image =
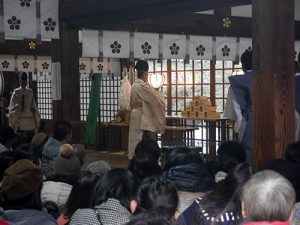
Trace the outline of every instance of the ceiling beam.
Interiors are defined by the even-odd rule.
[[[155,18],[159,16],[163,16],[184,13],[189,13],[227,7],[249,4],[253,1],[251,0],[174,0],[146,0],[148,1],[135,0],[127,1],[125,5],[123,0],[112,0],[108,1],[100,0],[73,0],[65,1],[60,1],[60,21],[64,27],[70,27],[83,28],[89,25],[101,25],[115,23],[126,22],[149,18]],[[182,20],[178,16],[176,20]]]

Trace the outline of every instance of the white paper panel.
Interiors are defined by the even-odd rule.
[[[91,73],[91,67],[90,58],[80,58],[79,61],[79,72],[82,74],[87,73],[87,74]]]
[[[109,74],[113,74],[113,76],[120,76],[121,74],[121,64],[119,59],[108,59],[107,63],[108,73]]]
[[[53,63],[52,64],[52,99],[55,100],[61,100],[61,64],[59,62],[55,62]]]
[[[34,57],[32,56],[20,55],[22,56],[17,56],[17,63],[18,71],[31,72],[35,71],[34,70]]]
[[[216,59],[219,60],[230,60],[234,61],[236,58],[236,38],[232,37],[216,37]]]
[[[134,57],[137,58],[146,58],[157,59],[159,54],[158,51],[159,35],[154,33],[141,33],[137,32],[135,33],[134,34]]]
[[[39,72],[51,72],[51,66],[52,68],[51,61],[51,57],[45,56],[38,56],[36,60],[36,65],[38,73]]]
[[[0,55],[0,71],[15,71],[15,63],[14,56],[12,55]]]
[[[186,39],[185,35],[178,35],[164,34],[163,37],[162,45],[163,51],[163,58],[166,59],[183,59],[185,58],[186,48]]]
[[[58,10],[58,0],[41,0],[41,34],[42,38],[59,39],[59,29]]]
[[[212,37],[210,36],[190,36],[189,53],[190,59],[199,60],[203,60],[208,59],[208,60],[212,59]]]
[[[85,57],[99,57],[99,43],[98,38],[99,32],[96,30],[82,30],[82,56]]]
[[[129,32],[124,32],[108,31],[104,31],[103,34],[103,55],[104,57],[113,58],[129,58],[130,49],[129,38]]]
[[[30,0],[32,1],[24,0],[4,0],[4,29],[6,38],[36,38],[36,0]]]

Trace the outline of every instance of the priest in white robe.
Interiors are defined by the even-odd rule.
[[[156,90],[147,83],[148,77],[148,62],[141,60],[137,62],[135,68],[137,71],[137,79],[132,86],[130,96],[130,105],[131,111],[129,129],[129,137],[128,156],[129,160],[133,158],[135,152],[135,148],[138,142],[142,140],[142,138],[148,138],[156,140],[157,133],[163,133],[165,128],[165,101],[161,93],[157,90]]]
[[[27,87],[27,75],[25,72],[21,72],[19,77],[20,79],[20,87],[16,88],[13,93],[10,100],[9,109],[9,116],[8,114],[9,122],[9,126],[12,127],[17,134],[30,133],[30,136],[34,135],[38,130],[40,123],[40,116],[39,111],[34,98],[32,89]]]

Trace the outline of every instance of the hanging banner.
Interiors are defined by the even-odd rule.
[[[42,0],[40,1],[41,7],[40,11],[41,19],[41,24],[40,22],[41,30],[41,34],[42,38],[49,39],[59,39],[59,29],[58,6],[58,0]]]
[[[103,31],[103,56],[109,58],[129,58],[130,48],[129,36],[130,36],[129,32],[106,31],[105,31]]]
[[[228,60],[235,61],[236,59],[236,38],[234,37],[216,37],[216,59],[219,60]]]
[[[51,72],[51,57],[43,56],[37,56],[36,63],[37,72]]]
[[[108,59],[106,58],[104,58],[102,62],[97,58],[93,58],[92,65],[92,69],[94,74],[97,73],[107,74],[108,72]]]
[[[91,72],[91,65],[90,58],[79,58],[79,73],[82,74],[90,74]]]
[[[184,35],[179,35],[163,34],[162,46],[163,50],[163,58],[166,59],[183,59],[185,58],[186,48],[186,36]]]
[[[158,51],[159,35],[154,33],[145,33],[135,32],[134,35],[134,57],[137,58],[156,59],[158,58]]]
[[[20,55],[22,56],[17,56],[17,65],[18,71],[27,72],[34,72],[34,56],[26,56]]]
[[[211,60],[212,58],[212,37],[210,36],[190,36],[189,53],[189,55],[190,59],[195,60]]]
[[[5,38],[31,38],[36,39],[36,0],[3,0],[4,8],[4,26]]]
[[[0,55],[0,71],[15,71],[15,59],[13,55]]]
[[[99,39],[98,41],[99,36],[99,32],[96,30],[82,30],[82,56],[85,57],[94,57],[98,58],[99,54]]]

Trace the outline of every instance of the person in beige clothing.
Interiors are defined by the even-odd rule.
[[[9,116],[8,114],[9,122],[9,126],[14,129],[15,133],[23,135],[27,132],[27,135],[31,136],[30,140],[35,133],[37,133],[39,127],[40,121],[40,115],[34,98],[32,89],[27,87],[27,75],[24,71],[19,74],[20,83],[20,87],[15,89],[10,100],[9,109]]]
[[[161,93],[149,85],[147,81],[148,79],[148,69],[149,67],[147,61],[141,60],[136,63],[135,69],[137,70],[137,79],[132,86],[130,96],[130,104],[131,112],[129,128],[129,137],[128,158],[132,159],[134,155],[136,144],[144,138],[148,138],[156,140],[157,133],[163,133],[165,126],[165,102],[163,97]]]

